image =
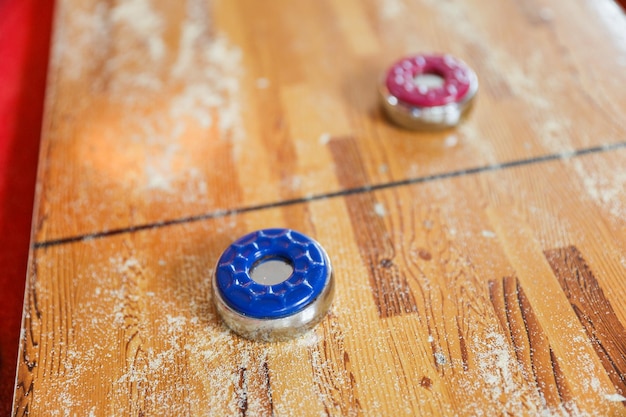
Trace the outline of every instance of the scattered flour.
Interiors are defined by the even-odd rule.
[[[54,47],[51,52],[51,68],[63,68],[64,75],[73,80],[79,79],[85,72],[94,68],[94,62],[102,62],[106,57],[108,48],[93,48],[93,45],[107,45],[109,36],[109,10],[106,2],[102,1],[95,4],[93,9],[85,9],[74,5],[70,6],[65,3],[59,3],[55,11],[57,24],[55,26]],[[86,51],[90,51],[91,59],[83,59],[82,54]],[[71,20],[71,24],[65,23]]]
[[[377,2],[380,6],[379,15],[385,20],[389,20],[401,17],[406,8],[403,0],[385,0],[383,1]]]
[[[148,46],[149,56],[154,63],[162,60],[165,54],[165,45],[162,38],[163,26],[163,20],[159,14],[154,10],[149,2],[144,0],[128,0],[121,3],[112,9],[110,15],[112,22],[118,24],[131,31],[137,36],[145,40]]]
[[[89,83],[81,88],[95,90],[76,103],[76,108],[91,108],[97,100],[119,110],[121,117],[114,118],[116,136],[111,144],[122,151],[126,169],[124,183],[131,184],[134,192],[148,191],[148,195],[193,193],[205,199],[209,198],[203,190],[202,178],[193,175],[193,171],[204,172],[205,166],[199,158],[189,154],[189,129],[203,129],[207,138],[215,126],[221,140],[240,141],[245,137],[240,107],[242,93],[239,80],[242,72],[241,51],[212,27],[210,6],[200,0],[190,0],[180,6],[186,15],[172,34],[172,21],[152,0],[129,0],[112,4],[104,1],[71,7],[60,4],[52,65],[60,70],[57,75],[73,83]],[[188,200],[198,202],[197,196]]]
[[[81,409],[86,414],[121,416],[130,413],[129,404],[137,414],[172,415],[241,415],[270,415],[271,395],[288,395],[274,405],[280,415],[295,415],[303,395],[308,395],[311,403],[332,404],[335,393],[325,389],[328,383],[346,392],[354,385],[346,368],[336,366],[326,352],[327,337],[332,337],[333,346],[343,342],[343,334],[338,324],[332,324],[326,331],[319,327],[292,341],[272,344],[247,341],[236,336],[226,328],[214,314],[206,281],[198,278],[206,274],[205,266],[195,256],[176,253],[176,263],[166,254],[160,254],[166,262],[149,262],[133,253],[132,248],[129,254],[103,258],[102,262],[81,272],[80,282],[88,285],[97,283],[93,290],[86,291],[73,307],[82,313],[73,316],[76,335],[63,333],[64,340],[55,332],[43,332],[41,341],[48,346],[54,341],[56,366],[61,370],[45,382],[50,389],[47,394],[39,394],[38,398],[48,398],[47,416],[71,416]],[[312,367],[317,387],[307,386],[306,379],[302,379],[302,386],[292,386],[293,391],[273,392],[270,381],[284,358],[292,358]],[[106,387],[106,403],[95,403],[94,399],[99,397],[88,391]],[[40,300],[49,306],[52,294],[41,291]],[[80,340],[83,332],[94,336],[87,346]],[[149,284],[153,289],[147,297],[141,295]],[[181,269],[177,272],[170,271],[172,267]]]
[[[318,140],[320,144],[324,146],[328,144],[330,141],[332,137],[330,133],[325,132],[320,135]]]
[[[315,346],[320,343],[323,338],[314,331],[309,331],[295,340],[295,343],[300,347],[311,347]]]
[[[482,230],[481,234],[482,234],[483,237],[488,238],[495,238],[496,236],[496,235],[493,231],[487,230]]]
[[[458,137],[455,135],[450,135],[446,137],[444,141],[444,146],[448,148],[456,146],[458,143]]]
[[[622,402],[626,401],[626,397],[623,396],[619,394],[615,393],[616,394],[605,394],[605,396],[604,396],[608,401],[615,402]]]
[[[176,263],[166,254],[159,255],[168,260],[153,273],[147,274],[146,265],[156,268],[158,257],[152,262],[130,255],[105,258],[102,265],[83,271],[89,278],[86,283],[96,283],[100,289],[97,295],[93,292],[91,304],[83,297],[72,307],[83,312],[75,316],[76,337],[72,337],[56,351],[62,375],[56,375],[49,415],[62,417],[64,410],[93,410],[93,395],[83,395],[91,386],[107,386],[108,415],[116,416],[128,411],[129,400],[152,415],[240,415],[242,407],[247,404],[246,415],[269,415],[263,395],[274,395],[275,415],[294,415],[301,401],[341,408],[345,403],[340,399],[355,399],[358,392],[376,388],[383,378],[394,396],[405,399],[404,405],[414,401],[410,388],[391,362],[381,361],[367,366],[379,367],[375,372],[364,368],[363,357],[372,358],[372,352],[384,352],[383,357],[392,357],[394,351],[390,328],[381,328],[358,318],[370,310],[369,306],[343,302],[339,297],[332,313],[334,320],[292,341],[272,344],[251,342],[234,336],[214,315],[207,283],[198,278],[207,272],[197,258],[176,253],[174,258],[183,263],[171,278],[164,273]],[[475,358],[466,374],[453,376],[480,384],[467,383],[468,394],[458,415],[489,415],[486,405],[493,406],[504,415],[582,416],[583,412],[541,409],[541,402],[521,377],[521,369],[505,336],[494,330],[469,339],[470,356]],[[298,378],[287,388],[279,378],[282,365],[289,361],[302,361],[303,373],[312,372],[313,387],[309,378]],[[588,378],[589,390],[609,401],[620,402],[622,397],[606,394],[597,378]],[[453,369],[457,360],[438,349],[434,354],[435,363],[443,370]],[[82,347],[79,332],[102,335],[102,340]],[[142,279],[155,286],[149,298],[139,296]],[[367,411],[372,414],[387,415],[382,411],[387,405],[384,401],[376,405],[369,403]],[[58,339],[59,333],[42,336],[42,344]],[[49,306],[52,294],[43,292],[39,301]],[[344,352],[349,353],[352,367],[341,366]],[[591,376],[596,372],[591,363],[580,371]],[[353,329],[345,328],[343,315],[350,315]],[[103,371],[107,367],[123,370],[116,375]],[[354,330],[366,336],[355,340]],[[486,391],[473,397],[472,389]],[[429,333],[427,340],[431,344],[435,338]],[[341,415],[359,415],[352,410]],[[101,408],[95,408],[97,415],[104,413]],[[408,406],[405,414],[410,415],[413,410]],[[403,326],[398,326],[394,331],[403,332]],[[366,285],[358,291],[367,291],[370,286]],[[121,320],[112,320],[119,312]],[[445,401],[436,406],[448,407]],[[345,349],[344,344],[350,343],[350,349]],[[367,326],[377,330],[369,332]]]
[[[438,365],[445,365],[447,362],[446,356],[443,353],[439,352],[435,352],[434,354],[435,360]]]
[[[378,202],[379,203],[375,203],[374,207],[374,211],[378,217],[384,217],[387,213],[384,205],[383,204]]]
[[[554,11],[551,9],[547,7],[542,7],[541,9],[540,7],[538,14],[541,20],[545,22],[550,22],[555,19],[554,18]]]
[[[511,411],[517,407],[521,407],[523,395],[527,395],[522,385],[513,376],[521,372],[520,366],[512,355],[511,350],[503,335],[494,331],[485,335],[484,339],[474,341],[477,348],[478,365],[481,377],[488,388],[487,394],[493,401],[504,401],[503,409]]]
[[[577,158],[570,161],[583,184],[585,190],[588,196],[595,202],[600,204],[612,216],[619,221],[623,221],[626,217],[626,204],[623,199],[626,188],[626,167],[613,167],[610,175],[604,175],[609,170],[591,166],[588,169],[584,160]]]
[[[266,89],[270,86],[270,82],[269,79],[262,77],[261,77],[256,80],[256,87],[259,89]]]

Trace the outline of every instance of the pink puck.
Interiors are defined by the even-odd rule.
[[[479,85],[473,70],[460,60],[449,55],[422,54],[414,56],[406,57],[396,62],[388,71],[381,87],[381,92],[385,108],[392,119],[402,125],[413,129],[450,127],[456,125],[468,109]]]

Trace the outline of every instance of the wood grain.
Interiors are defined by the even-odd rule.
[[[422,415],[463,416],[485,415],[626,416],[623,335],[626,322],[626,129],[621,117],[626,104],[623,33],[626,17],[610,0],[571,2],[470,0],[300,1],[209,0],[108,2],[61,0],[58,4],[39,171],[30,266],[27,281],[13,415],[129,416],[164,415],[304,416],[309,415],[381,416]],[[216,316],[210,283],[216,259],[237,236],[265,227],[291,227],[316,238],[330,254],[337,282],[332,312],[312,331],[290,342],[271,344],[244,340],[232,334]],[[474,112],[457,130],[417,134],[392,126],[377,106],[376,85],[386,66],[402,55],[421,51],[444,51],[459,56],[477,70],[481,86]]]
[[[626,371],[626,330],[616,316],[610,303],[604,295],[603,291],[579,250],[574,246],[561,249],[554,249],[545,251],[545,255],[571,304],[593,345],[615,387],[620,394],[626,393],[625,379]]]
[[[515,352],[518,363],[522,366],[525,378],[536,387],[548,407],[555,409],[562,407],[569,412],[573,412],[571,408],[572,396],[549,342],[538,321],[518,280],[513,277],[504,277],[501,282],[497,281],[490,281],[490,296],[502,328],[508,333]]]

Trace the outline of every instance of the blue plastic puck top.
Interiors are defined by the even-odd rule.
[[[275,319],[290,316],[299,312],[315,301],[329,283],[331,270],[330,262],[323,248],[314,240],[298,232],[288,229],[263,229],[244,236],[232,243],[224,252],[218,261],[216,268],[216,282],[219,293],[227,305],[239,314],[260,319]],[[250,273],[256,264],[265,260],[281,260],[293,266],[293,272],[285,281],[272,285],[264,285],[252,280]]]

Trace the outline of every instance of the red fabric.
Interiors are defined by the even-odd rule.
[[[43,107],[53,5],[53,0],[0,0],[0,415],[10,415],[15,375],[29,244],[36,171]]]

